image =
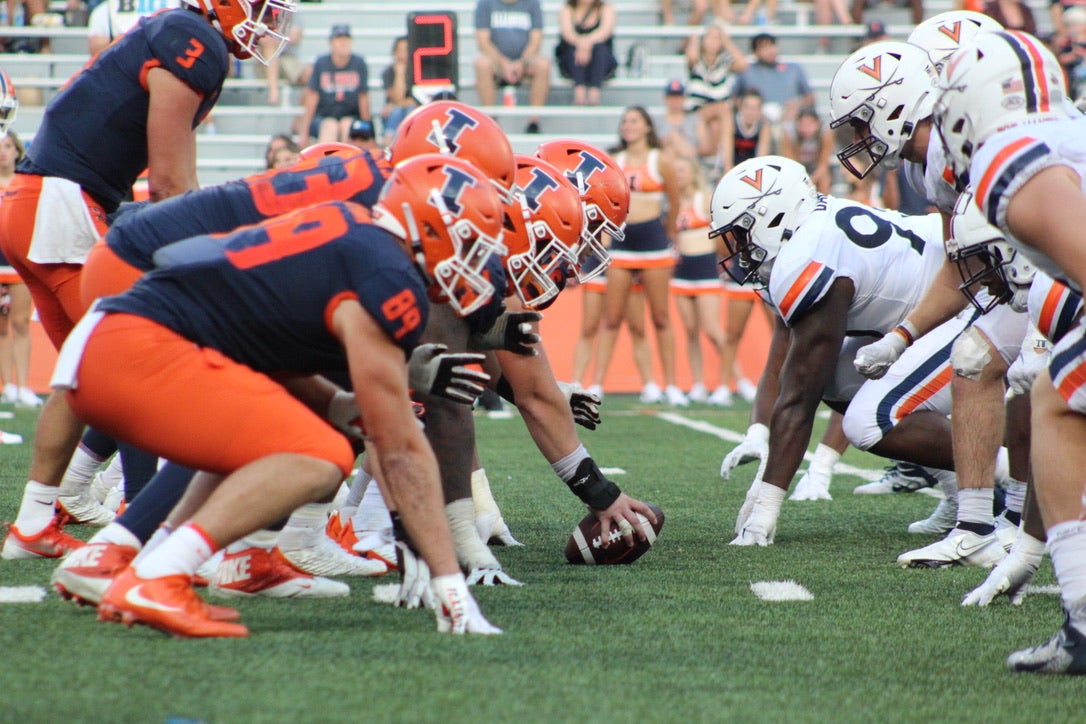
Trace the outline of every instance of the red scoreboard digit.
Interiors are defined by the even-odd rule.
[[[410,73],[408,77],[409,93],[415,90],[425,90],[425,94],[430,95],[441,90],[458,91],[458,67],[457,18],[455,12],[447,11],[412,12],[407,15],[407,30]]]

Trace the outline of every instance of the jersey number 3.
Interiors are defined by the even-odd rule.
[[[205,47],[200,41],[195,38],[190,38],[188,46],[185,50],[184,56],[178,56],[175,60],[180,66],[186,69],[191,69],[199,57],[203,54]]]

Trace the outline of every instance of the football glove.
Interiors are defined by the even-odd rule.
[[[755,423],[749,426],[744,440],[723,458],[720,473],[721,477],[728,480],[733,469],[738,466],[756,460],[763,464],[768,456],[769,427],[760,423]]]
[[[542,319],[540,312],[512,312],[506,311],[501,314],[487,332],[476,333],[469,336],[469,347],[480,350],[502,350],[525,356],[536,356],[539,352],[532,346],[540,342],[540,336],[532,330],[532,325]]]
[[[500,585],[521,586],[524,584],[513,578],[500,569],[494,569],[476,568],[471,571],[467,577],[467,585],[495,586]]]
[[[483,615],[477,603],[470,593],[462,573],[434,577],[431,583],[435,614],[438,632],[459,635],[468,634],[493,635],[502,633],[501,629],[492,625]]]
[[[854,367],[862,375],[870,379],[879,379],[884,376],[893,363],[897,361],[907,347],[907,342],[902,336],[896,333],[888,333],[878,340],[858,349],[854,361]]]
[[[365,432],[363,427],[359,409],[356,403],[354,393],[340,390],[333,395],[328,407],[325,417],[335,428],[349,439],[355,441],[365,441]]]
[[[474,400],[481,394],[490,378],[487,373],[466,366],[482,363],[486,356],[478,353],[448,353],[446,345],[436,344],[421,344],[413,350],[408,364],[410,388],[420,394],[441,397],[464,404],[473,404]]]
[[[404,608],[434,608],[434,602],[429,569],[425,561],[404,541],[397,541],[397,564],[401,572],[401,585],[394,602],[396,606]]]
[[[1041,563],[1045,550],[1045,544],[1020,530],[1010,552],[990,573],[983,583],[964,597],[961,605],[985,607],[1000,595],[1007,595],[1012,605],[1021,605],[1025,596],[1026,588],[1032,581]]]
[[[1051,346],[1048,340],[1031,324],[1024,339],[1018,356],[1012,364],[1007,373],[1007,381],[1012,394],[1020,395],[1030,393],[1033,382],[1040,373],[1048,367],[1051,359]]]
[[[590,430],[595,430],[601,421],[599,410],[602,400],[596,395],[587,391],[572,383],[558,382],[558,386],[564,395],[569,405],[576,423]]]

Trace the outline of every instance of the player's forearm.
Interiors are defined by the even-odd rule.
[[[800,398],[787,401],[779,400],[777,406],[774,410],[770,424],[769,454],[764,475],[762,480],[787,490],[801,464],[809,442],[813,426],[813,419],[818,400],[812,405],[809,400]]]
[[[915,329],[917,337],[922,336],[944,322],[952,318],[968,305],[968,301],[959,289],[960,279],[955,265],[946,260],[925,291],[919,303],[909,313],[906,319]]]
[[[562,458],[580,445],[569,406],[556,381],[544,351],[539,356],[525,357],[499,351],[497,356],[502,365],[502,374],[511,387],[517,407],[533,440],[544,457],[552,463]]]
[[[769,426],[778,397],[780,372],[790,344],[790,333],[787,327],[782,323],[778,321],[773,333],[765,367],[759,381],[755,400],[752,410],[750,422],[763,424]]]

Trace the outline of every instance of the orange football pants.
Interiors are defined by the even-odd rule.
[[[346,438],[269,377],[231,359],[215,349],[201,347],[165,327],[143,317],[118,313],[104,316],[88,340],[78,372],[78,388],[68,392],[68,401],[77,416],[92,427],[161,457],[195,469],[226,475],[252,462],[273,454],[292,453],[323,459],[338,466],[346,477],[356,458]]]
[[[27,259],[34,232],[36,214],[42,186],[43,176],[16,174],[12,182],[3,192],[0,204],[0,248],[8,261],[27,285],[44,328],[54,346],[59,349],[75,324],[85,312],[80,289],[81,264],[38,264]],[[104,209],[85,192],[83,196],[100,235],[105,235],[107,228]]]
[[[89,308],[95,299],[122,293],[128,289],[142,276],[143,272],[122,259],[101,239],[91,250],[83,266],[81,277],[81,300],[84,308]]]

